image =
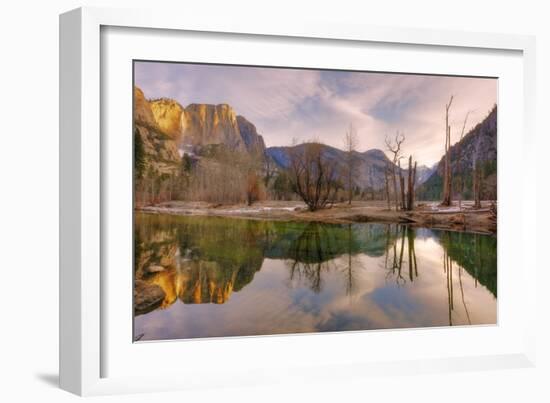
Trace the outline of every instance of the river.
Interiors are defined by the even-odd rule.
[[[135,279],[162,287],[165,297],[153,310],[136,313],[134,321],[134,338],[141,341],[234,336],[467,325],[497,324],[497,236],[409,227],[405,225],[372,223],[338,224],[252,220],[232,218],[162,215],[135,213]]]

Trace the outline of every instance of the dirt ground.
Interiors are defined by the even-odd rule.
[[[243,205],[214,205],[210,203],[202,202],[170,201],[153,206],[141,207],[139,211],[156,214],[220,216],[253,219],[283,220],[287,221],[296,220],[332,223],[369,222],[384,222],[407,223],[411,225],[472,232],[495,233],[497,229],[496,216],[490,202],[482,202],[482,209],[474,210],[472,201],[463,201],[460,209],[456,201],[451,207],[440,207],[437,202],[418,202],[414,211],[402,211],[388,210],[386,201],[354,201],[350,206],[346,203],[338,203],[326,208],[312,212],[308,211],[304,203],[297,201],[267,201],[255,203],[251,206]]]

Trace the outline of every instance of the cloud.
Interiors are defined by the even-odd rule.
[[[444,108],[450,97],[454,95],[450,119],[453,142],[459,139],[464,117],[470,111],[467,129],[480,122],[497,102],[497,79],[359,72],[332,71],[175,63],[135,62],[135,84],[142,88],[148,98],[166,97],[175,99],[184,106],[191,103],[230,104],[236,111],[255,124],[269,146],[288,145],[295,138],[301,140],[316,138],[336,147],[342,147],[342,136],[351,122],[358,131],[361,149],[384,148],[385,135],[392,135],[398,130],[405,133],[404,153],[413,155],[421,164],[431,165],[441,158],[443,151],[444,121]]]

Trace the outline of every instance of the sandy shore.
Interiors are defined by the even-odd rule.
[[[496,233],[496,220],[492,213],[488,202],[483,202],[481,210],[474,210],[471,202],[463,202],[461,210],[456,203],[452,207],[442,208],[435,202],[419,202],[416,209],[411,212],[388,210],[386,202],[374,201],[346,203],[339,203],[327,208],[312,212],[308,211],[304,203],[297,201],[272,201],[258,202],[251,206],[241,205],[214,205],[210,203],[199,202],[172,201],[136,209],[145,213],[160,214],[210,216],[233,217],[250,219],[289,220],[312,221],[330,223],[370,222],[385,222],[406,223],[416,226],[420,226],[473,232]]]

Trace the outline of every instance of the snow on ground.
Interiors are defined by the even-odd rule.
[[[227,209],[221,209],[224,213],[228,213],[232,214],[233,213],[237,214],[248,213],[275,212],[278,211],[296,211],[301,207],[297,206],[292,207],[260,207],[258,208],[246,207],[235,209],[225,210]]]
[[[458,202],[455,201],[456,204],[448,207],[444,207],[440,205],[440,202],[429,202],[425,203],[426,207],[435,212],[450,213],[455,213],[464,212],[464,210],[473,208],[475,202],[471,201],[461,201],[461,208],[458,207]],[[483,207],[483,202],[482,205]]]
[[[285,212],[291,212],[298,211],[304,207],[300,205],[284,206],[248,206],[230,207],[232,206],[213,208],[193,203],[189,203],[187,204],[174,204],[151,206],[143,207],[143,210],[160,213],[173,214],[200,214],[206,212],[214,212],[221,215],[230,215],[253,214]]]

